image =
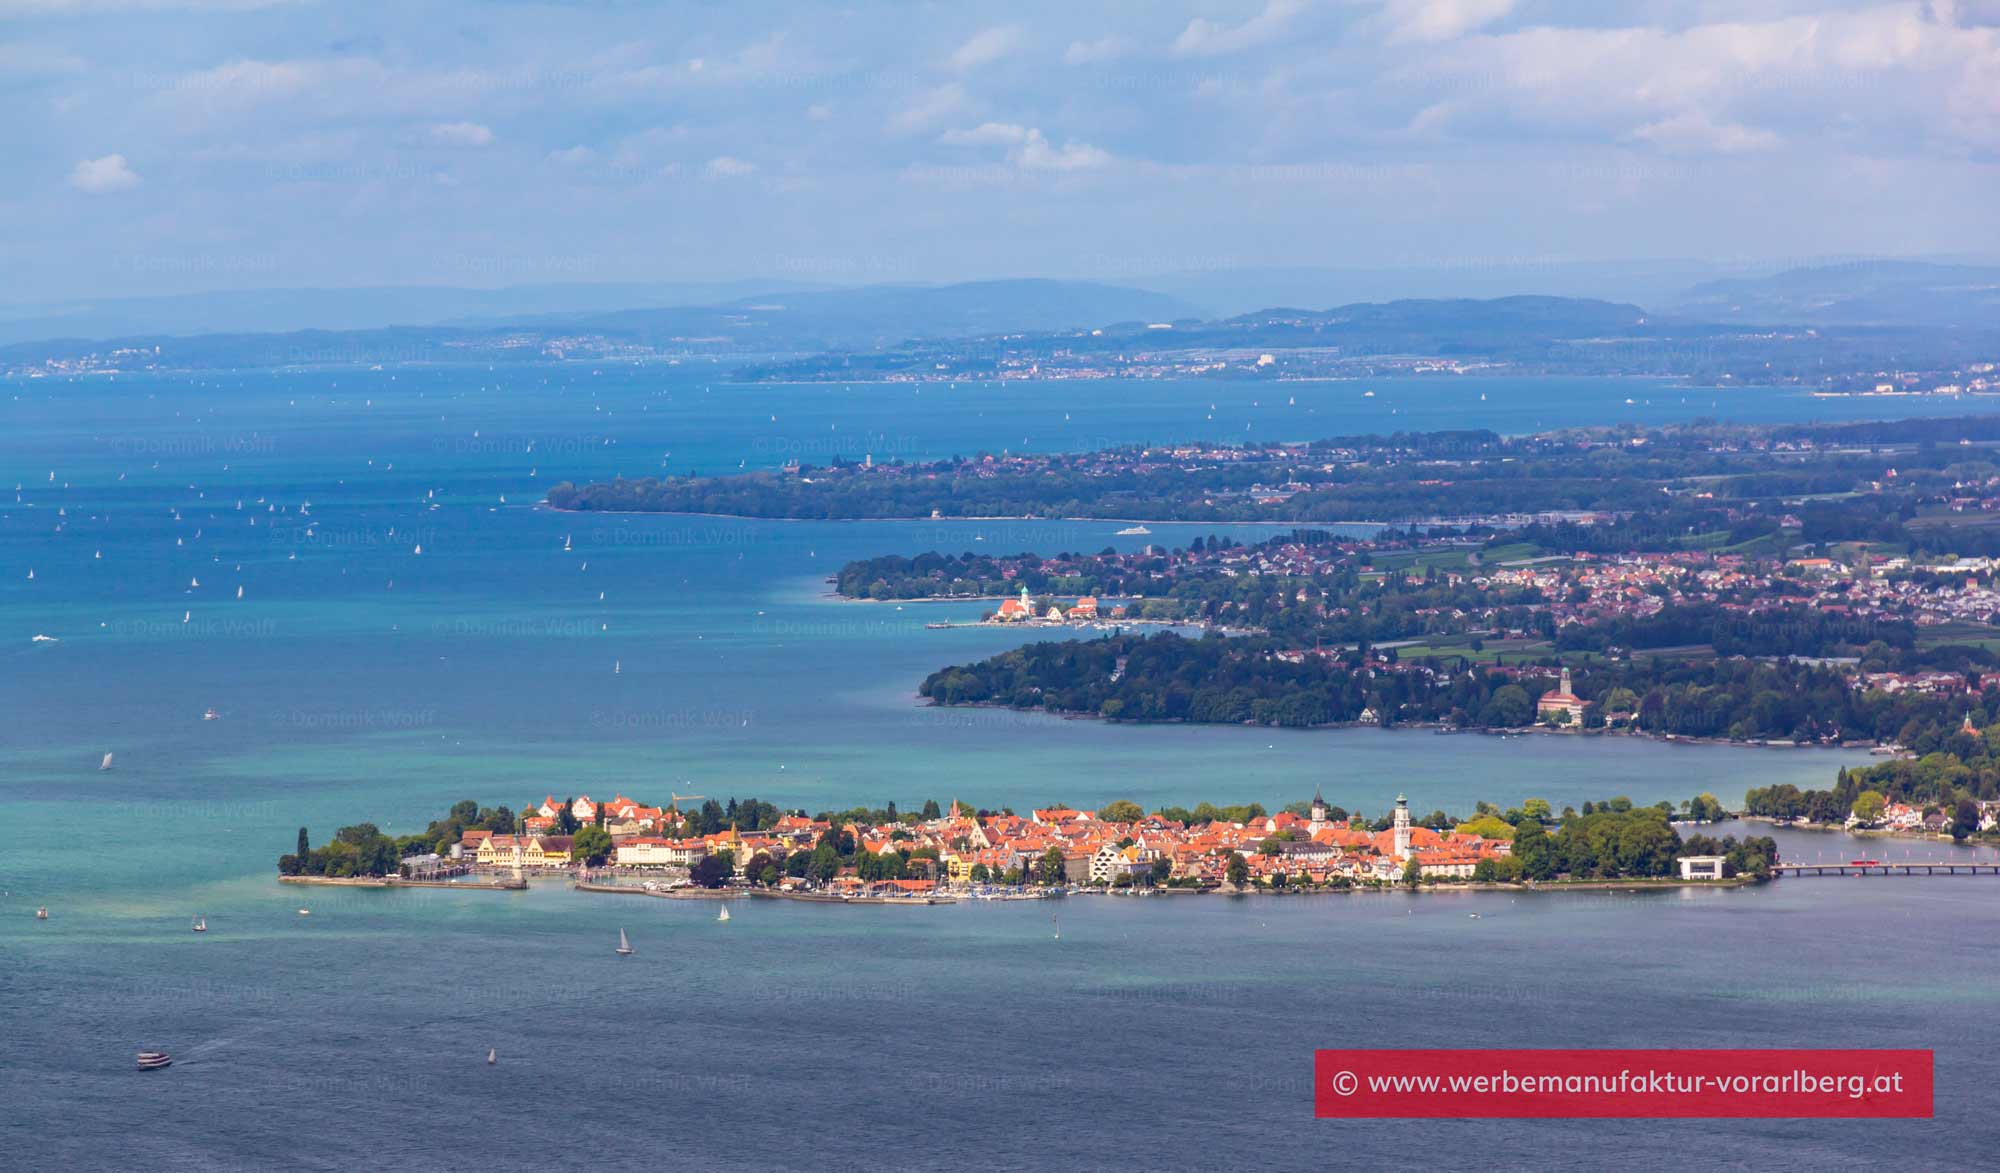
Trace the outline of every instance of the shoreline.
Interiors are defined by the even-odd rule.
[[[1555,736],[1585,738],[1627,738],[1673,745],[1711,746],[1779,750],[1872,750],[1880,746],[1880,742],[1831,744],[1743,740],[1654,733],[1629,729],[1558,729],[1539,725],[1509,728],[1472,728],[1425,721],[1405,721],[1389,726],[1359,720],[1303,726],[1250,725],[1261,729],[1291,729],[1305,732],[1329,730],[1379,729],[1385,732],[1428,731],[1435,735],[1464,735],[1498,737]],[[1136,727],[1156,726],[1242,728],[1243,723],[1165,720],[1151,721],[1104,717],[1101,713],[1079,712],[1054,712],[1044,708],[1021,708],[994,702],[974,702],[949,705],[930,702],[916,704],[917,709],[954,710],[997,710],[1064,720],[1089,720]],[[980,627],[988,625],[973,623],[964,626]],[[921,694],[911,694],[922,703]]]
[[[1084,524],[1180,525],[1302,527],[1355,526],[1386,528],[1425,523],[1422,519],[1405,522],[1368,521],[1249,520],[1193,519],[1171,520],[1110,517],[1021,515],[929,517],[918,516],[832,518],[805,518],[673,510],[614,510],[568,509],[552,505],[545,498],[535,503],[534,508],[568,516],[593,516],[699,517],[719,520],[851,524],[861,523],[1028,522]]]
[[[291,876],[279,875],[279,883],[313,886],[346,887],[384,889],[411,888],[431,888],[457,890],[503,891],[523,891],[529,887],[525,880],[498,879],[484,880],[466,877],[465,881],[404,879],[399,877],[338,877],[295,875]]]

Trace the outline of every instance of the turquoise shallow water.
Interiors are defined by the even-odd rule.
[[[979,604],[885,605],[829,601],[822,579],[845,559],[890,551],[1095,548],[1139,542],[1092,522],[773,523],[707,518],[564,518],[531,505],[559,477],[992,448],[1484,424],[1508,430],[1631,416],[1809,417],[1881,405],[1625,383],[1436,380],[1285,389],[1133,384],[898,389],[704,386],[697,372],[526,368],[8,384],[0,408],[7,498],[0,500],[0,785],[0,1127],[56,1164],[330,1165],[464,1140],[437,1120],[505,1120],[488,1165],[522,1167],[577,1145],[576,1117],[668,1119],[674,1126],[594,1141],[606,1159],[760,1163],[788,1136],[866,1135],[830,1162],[927,1168],[951,1153],[970,1166],[1275,1164],[1462,1151],[1467,1165],[1564,1151],[1585,1167],[1617,1159],[1639,1137],[1833,1165],[1903,1155],[1932,1125],[1317,1126],[1309,1119],[1312,1046],[1460,1038],[1556,1045],[1827,1045],[1939,1039],[1941,1090],[1990,1079],[1993,882],[1964,880],[1499,904],[1469,924],[1460,898],[1069,903],[1058,948],[1042,907],[845,910],[756,905],[721,932],[698,907],[571,894],[293,892],[270,880],[301,822],[320,840],[350,820],[414,828],[462,796],[517,806],[548,793],[749,795],[809,807],[961,797],[980,804],[1298,800],[1317,787],[1346,806],[1379,811],[1401,789],[1423,810],[1542,795],[1559,805],[1623,792],[1643,802],[1786,780],[1815,785],[1858,755],[1561,739],[1131,727],[916,707],[912,688],[933,667],[1011,646],[1005,632],[923,630]],[[150,1044],[182,1056],[169,1078],[134,1084],[129,1054]],[[1927,963],[1902,994],[1875,996],[1886,967],[1915,954]],[[623,964],[606,947],[622,924],[642,949]],[[1971,1113],[1983,1100],[1940,1093],[1940,1114]],[[1167,544],[1219,527],[1152,527]]]

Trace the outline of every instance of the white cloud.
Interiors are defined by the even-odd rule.
[[[939,141],[954,146],[1004,145],[1008,147],[1008,158],[1015,166],[1028,170],[1079,171],[1104,166],[1112,161],[1112,156],[1100,148],[1073,140],[1067,141],[1059,148],[1052,145],[1039,129],[1006,123],[988,122],[971,129],[950,131],[940,136]]]
[[[290,4],[297,0],[0,0],[0,17],[19,15],[82,15],[105,12],[138,11],[168,12],[173,11],[247,11]]]
[[[131,168],[123,155],[114,153],[96,159],[84,160],[76,164],[69,177],[70,185],[84,192],[92,194],[103,194],[129,189],[139,184],[140,178]]]
[[[86,67],[83,59],[65,51],[20,43],[12,44],[0,44],[0,76],[35,77],[51,77],[82,72]]]
[[[951,145],[968,145],[1017,144],[1024,141],[1031,132],[1028,128],[1015,124],[988,122],[971,129],[946,131],[938,140]]]
[[[974,69],[991,63],[1017,50],[1024,41],[1023,30],[1018,26],[996,26],[982,30],[958,47],[948,58],[948,63],[953,69],[964,70]]]
[[[563,165],[580,165],[588,163],[596,157],[596,153],[588,146],[578,145],[570,147],[552,150],[548,156],[549,161]]]
[[[1633,131],[1630,138],[1648,142],[1667,151],[1736,153],[1766,149],[1779,143],[1778,136],[1772,132],[1732,123],[1716,123],[1699,111],[1688,111],[1650,123]]]
[[[1782,139],[1809,139],[1909,153],[1928,140],[2000,145],[2000,103],[1989,97],[2000,74],[2000,33],[1937,19],[1916,3],[1902,3],[1808,15],[1666,27],[1530,27],[1502,34],[1466,36],[1430,46],[1378,82],[1378,91],[1404,90],[1420,105],[1461,98],[1466,122],[1577,134],[1614,142],[1641,141],[1680,151],[1747,152],[1774,146]]]
[[[935,126],[963,110],[968,104],[967,94],[959,84],[952,83],[929,90],[890,117],[888,126],[891,131],[904,134],[920,132]]]
[[[725,155],[710,159],[704,168],[705,175],[714,179],[736,178],[752,174],[756,169],[755,164],[732,156]]]
[[[1172,44],[1172,52],[1178,56],[1216,56],[1234,53],[1269,43],[1282,35],[1292,19],[1304,6],[1301,0],[1269,0],[1263,10],[1240,25],[1226,26],[1200,17],[1191,21]]]
[[[1064,63],[1072,65],[1090,64],[1114,60],[1124,55],[1129,49],[1128,43],[1118,36],[1107,36],[1094,41],[1073,41],[1066,50],[1063,57]]]
[[[485,147],[496,141],[493,132],[483,124],[471,122],[453,122],[430,125],[424,132],[422,140],[430,145],[444,147]]]
[[[1387,0],[1382,16],[1387,26],[1387,39],[1393,42],[1437,43],[1452,40],[1483,27],[1508,15],[1515,6],[1515,0]]]

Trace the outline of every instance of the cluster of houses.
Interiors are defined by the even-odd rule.
[[[1027,587],[1022,585],[1018,598],[1004,599],[988,621],[1005,624],[1039,620],[1054,623],[1070,623],[1093,622],[1101,617],[1125,618],[1128,610],[1122,606],[1113,607],[1105,616],[1100,616],[1097,598],[1093,596],[1082,596],[1066,608],[1052,601],[1039,615]]]
[[[1063,883],[1117,886],[1174,881],[1205,887],[1225,883],[1231,857],[1242,856],[1253,885],[1388,882],[1402,879],[1412,861],[1426,880],[1469,879],[1480,860],[1509,855],[1509,841],[1412,824],[1406,799],[1398,797],[1389,828],[1375,832],[1357,820],[1331,817],[1325,800],[1316,794],[1306,813],[1283,812],[1241,822],[1186,823],[1155,813],[1128,820],[1109,820],[1092,811],[1050,807],[1027,815],[972,813],[956,803],[938,817],[872,825],[830,823],[790,813],[765,829],[690,836],[678,811],[640,805],[622,797],[600,805],[585,797],[572,800],[567,813],[579,825],[602,825],[612,838],[613,856],[606,862],[627,869],[688,869],[709,856],[727,853],[740,874],[759,855],[779,864],[795,852],[812,853],[828,831],[846,831],[859,851],[879,855],[910,852],[906,876],[891,883],[912,894],[941,885],[968,886],[1034,875],[1055,852],[1061,857]],[[572,836],[555,833],[563,808],[552,796],[533,806],[519,835],[469,829],[452,849],[452,859],[494,869],[537,870],[571,867]],[[828,886],[864,885],[851,866]]]

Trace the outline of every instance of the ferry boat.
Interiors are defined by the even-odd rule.
[[[209,708],[205,710],[203,721],[213,721],[219,719],[220,714],[215,708]]]
[[[1115,536],[1140,536],[1149,535],[1153,532],[1145,525],[1135,525],[1115,532]]]
[[[137,1066],[139,1070],[146,1071],[162,1069],[171,1065],[172,1059],[166,1052],[142,1051],[137,1054]]]

